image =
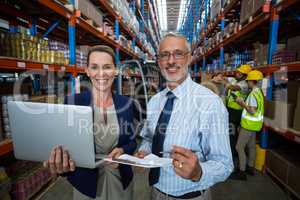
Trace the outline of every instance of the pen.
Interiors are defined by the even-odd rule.
[[[158,153],[162,154],[171,154],[173,152],[169,151],[162,151]],[[194,153],[199,153],[201,151],[191,151]]]

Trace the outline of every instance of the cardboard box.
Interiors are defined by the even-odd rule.
[[[75,8],[81,11],[82,14],[86,17],[92,20],[97,26],[102,27],[103,23],[103,13],[98,9],[97,9],[95,5],[88,0],[76,0],[75,3]]]
[[[265,4],[266,0],[242,0],[241,7],[240,19],[240,23],[242,24],[246,23],[250,16],[254,17],[254,16],[264,4]]]
[[[294,129],[298,131],[300,131],[300,107],[298,106],[295,111],[294,115],[293,128]]]
[[[50,103],[53,104],[57,103],[58,99],[56,95],[41,95],[39,96],[33,96],[29,98],[29,101],[32,102],[46,103]]]
[[[254,50],[253,52],[254,62],[259,66],[268,64],[267,63],[268,56],[269,50],[269,44],[265,44],[258,42],[253,45]],[[277,44],[277,50],[281,50],[285,48],[287,46],[284,44]]]
[[[256,43],[252,46],[254,46],[254,59],[255,63],[259,66],[268,64],[267,63],[268,53],[268,49],[269,45],[268,44]]]
[[[213,0],[211,5],[210,18],[212,22],[216,17],[217,17],[221,10],[222,6],[221,1],[219,0]]]
[[[242,0],[241,5],[240,19],[240,23],[242,24],[246,23],[251,15],[252,15],[254,7],[253,6],[253,0]]]
[[[295,105],[293,104],[289,104],[285,102],[275,101],[267,101],[265,108],[265,113],[266,111],[265,117],[265,121],[273,127],[278,128],[286,129],[292,127],[293,127],[294,116],[295,110]]]
[[[293,51],[297,53],[297,57],[296,60],[299,61],[300,59],[300,36],[296,36],[298,37],[289,38],[287,42],[287,48],[289,51]]]
[[[275,117],[275,103],[272,101],[270,101],[265,99],[265,104],[264,102],[265,107],[264,116],[265,118],[272,119],[272,121]]]
[[[300,86],[298,89],[297,96],[297,100],[296,104],[297,108],[300,108]]]
[[[252,11],[254,15],[257,11],[259,11],[260,8],[265,4],[266,0],[253,0],[253,11]]]
[[[288,81],[287,84],[287,96],[288,102],[296,105],[296,107],[300,107],[300,81]]]

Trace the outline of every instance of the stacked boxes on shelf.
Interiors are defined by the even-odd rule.
[[[2,118],[4,133],[5,138],[11,138],[11,131],[9,123],[9,118],[7,105],[8,101],[27,101],[28,99],[28,95],[16,95],[12,96],[2,96],[1,100],[2,106]]]
[[[288,63],[296,61],[296,52],[285,50],[280,50],[282,51],[277,51],[274,55],[273,53],[272,59],[272,63],[275,64],[279,64]]]
[[[268,56],[269,46],[268,44],[263,44],[258,42],[253,45],[254,49],[254,62],[255,62],[257,66],[262,66],[267,64],[267,60]]]
[[[12,184],[11,195],[13,200],[24,200],[28,199],[33,195],[42,187],[47,183],[49,182],[51,176],[49,170],[45,168],[38,163],[27,161],[18,161],[12,165],[7,167],[6,170],[11,178],[12,180]]]
[[[288,39],[287,44],[287,50],[294,52],[297,54],[296,60],[299,61],[300,61],[300,36],[296,36],[298,37],[293,37]]]
[[[266,171],[271,173],[275,175],[277,180],[280,180],[280,183],[286,185],[291,190],[293,195],[292,196],[296,198],[294,199],[299,199],[300,195],[300,186],[299,182],[300,172],[300,163],[298,151],[294,148],[293,149],[293,145],[289,146],[290,145],[283,145],[279,146],[275,149],[270,149],[267,151],[266,164]]]
[[[216,17],[220,14],[222,6],[222,1],[218,0],[212,0],[210,11],[210,20],[213,21],[217,18]]]
[[[267,0],[242,0],[241,4],[240,21],[241,24],[244,24],[250,21],[248,21],[251,17],[253,18],[254,16],[265,3],[269,1]]]
[[[224,37],[226,38],[233,34],[234,32],[235,34],[238,30],[239,23],[237,22],[231,22],[225,27],[224,32]]]
[[[79,67],[87,67],[87,53],[83,51],[82,51],[79,49],[77,49],[76,52],[76,66]]]
[[[58,59],[61,61],[58,63],[62,64],[66,64],[66,66],[69,62],[69,49],[67,44],[54,40],[49,40],[49,50],[52,52],[62,52],[62,53],[59,58],[55,58]],[[52,57],[51,59],[53,59]]]
[[[7,175],[4,168],[0,166],[0,199],[7,200],[11,199],[10,198],[9,192],[11,189],[11,181],[9,177]]]
[[[103,24],[103,32],[109,37],[114,40],[115,39],[114,32],[113,24],[107,21],[106,20]]]
[[[298,88],[297,97],[296,107],[295,111],[293,123],[293,128],[298,131],[300,131],[300,87]]]
[[[75,8],[80,11],[83,16],[83,17],[88,18],[88,23],[89,22],[92,25],[102,28],[103,26],[103,13],[92,3],[88,0],[76,0],[75,3]],[[91,21],[89,21],[89,20],[93,20]]]
[[[213,60],[212,64],[208,64],[207,67],[209,72],[213,72],[217,70],[227,71],[231,71],[234,70],[242,64],[251,63],[253,59],[252,54],[253,53],[249,50],[246,50],[242,52],[228,53],[225,54],[225,63],[224,68],[221,68],[221,64],[219,59],[217,60]]]
[[[207,72],[213,72],[219,70],[221,70],[220,65],[220,60],[218,60],[214,59],[212,63],[213,64],[207,64]]]
[[[155,52],[152,46],[147,40],[146,34],[141,32],[140,31],[139,23],[136,16],[135,15],[129,7],[129,3],[126,1],[120,0],[116,0],[114,1],[110,0],[109,2],[113,9],[121,16],[123,21],[128,28],[129,31],[136,35],[136,36],[142,44],[150,53],[154,55],[156,53]],[[141,56],[144,57],[144,56],[145,55]]]
[[[120,35],[118,43],[124,47],[128,49],[132,49],[132,41],[127,39],[125,36],[121,35]]]
[[[300,106],[300,81],[277,81],[281,77],[280,72],[276,72],[275,81],[276,87],[273,92],[273,100],[271,101],[265,100],[265,104],[268,109],[266,109],[264,123],[276,128],[285,129],[292,128],[300,132],[299,110]],[[280,73],[277,76],[276,73]]]
[[[251,62],[253,60],[253,56],[251,51],[250,50],[246,50],[242,52],[228,53],[225,54],[225,65],[228,71],[234,70],[235,69],[241,65],[244,64]]]
[[[59,64],[63,65],[67,63],[65,58],[64,51],[58,50],[51,50],[49,47],[49,40],[41,38],[37,36],[32,36],[28,34],[29,30],[27,29],[21,29],[21,33],[16,33],[0,32],[0,55],[3,56],[11,57],[38,62],[53,64]]]
[[[120,0],[109,0],[109,2],[113,9],[121,16],[123,21],[129,28],[129,30],[133,31],[133,33],[138,34],[139,32],[139,24],[137,19],[134,13],[130,10],[129,5],[130,4],[126,1]]]

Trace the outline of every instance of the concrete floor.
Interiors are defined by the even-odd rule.
[[[289,200],[288,196],[275,184],[272,181],[268,176],[258,174],[253,177],[248,177],[248,181],[239,181],[227,180],[226,182],[215,185],[212,189],[212,200],[271,200]],[[42,196],[40,200],[72,200],[72,186],[63,178],[59,178],[55,185],[47,192]],[[148,176],[144,173],[136,173],[134,182],[135,184],[134,190],[135,195],[134,200],[149,200],[149,193],[150,189],[148,185],[146,180]]]

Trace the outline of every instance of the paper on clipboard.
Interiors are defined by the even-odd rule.
[[[121,157],[110,159],[112,158],[105,158],[104,160],[108,162],[113,162],[122,164],[129,165],[146,168],[152,168],[167,167],[172,165],[172,159],[170,158],[162,158],[152,154],[147,155],[144,159],[142,159],[126,154],[124,154],[120,156]]]

